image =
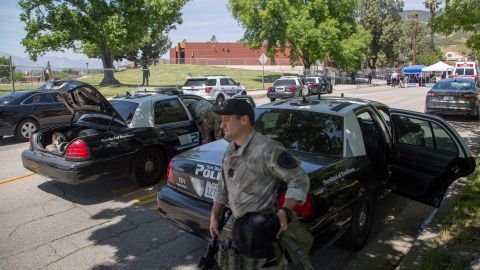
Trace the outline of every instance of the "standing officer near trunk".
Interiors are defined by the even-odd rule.
[[[222,164],[221,175],[211,214],[210,231],[212,235],[222,233],[218,228],[218,215],[222,207],[228,203],[235,219],[239,220],[252,213],[271,213],[277,223],[278,230],[273,233],[273,238],[279,238],[281,233],[287,229],[290,215],[297,204],[303,204],[306,198],[310,183],[308,177],[301,167],[300,162],[289,154],[281,144],[254,131],[254,111],[251,105],[246,101],[237,99],[230,99],[222,109],[216,112],[222,119],[221,127],[224,132],[225,137],[231,141],[225,153]],[[277,270],[279,262],[275,261],[275,257],[265,258],[253,258],[240,254],[248,264],[243,263],[243,269],[266,269],[270,267]],[[277,210],[275,206],[278,195],[278,188],[281,181],[287,185],[284,205]],[[258,239],[263,239],[263,235],[258,235]]]

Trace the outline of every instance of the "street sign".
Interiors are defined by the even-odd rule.
[[[259,60],[262,65],[266,65],[264,64],[266,63],[268,59],[266,55],[263,53],[262,54],[259,59]]]

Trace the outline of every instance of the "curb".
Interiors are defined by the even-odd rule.
[[[457,198],[463,194],[463,190],[466,186],[467,183],[474,175],[462,178],[458,180],[448,189],[441,207],[433,212],[430,220],[426,220],[422,226],[417,236],[412,245],[398,265],[394,270],[401,270],[414,269],[421,261],[424,257],[424,252],[432,249],[433,243],[440,235],[442,227],[442,222],[446,214],[448,214],[453,207],[453,205]],[[470,266],[467,266],[466,270],[469,269],[476,270],[480,269],[480,257],[478,254]]]

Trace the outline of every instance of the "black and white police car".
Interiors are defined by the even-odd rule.
[[[276,102],[256,107],[256,131],[282,143],[292,155],[301,160],[301,165],[310,178],[311,187],[305,203],[294,209],[316,238],[319,247],[326,246],[342,236],[344,245],[353,249],[359,249],[366,243],[372,228],[374,212],[380,195],[390,190],[406,197],[435,207],[439,206],[447,189],[453,181],[474,172],[475,164],[468,146],[453,127],[439,117],[415,112],[390,108],[378,102],[358,99],[334,97],[310,98],[303,97]],[[223,155],[229,143],[225,140],[219,140],[186,151],[176,156],[171,160],[167,174],[167,184],[161,187],[157,193],[159,212],[165,219],[188,232],[205,239],[209,238],[210,210],[220,174]],[[283,199],[279,192],[278,203]],[[226,232],[230,230],[227,225]]]
[[[245,87],[236,82],[231,78],[227,76],[223,75],[204,75],[206,76],[188,78],[182,88],[184,94],[189,94],[201,96],[207,100],[214,102],[218,105],[222,104],[227,100],[240,95],[248,95]]]
[[[136,94],[113,99],[109,102],[93,86],[77,81],[58,81],[42,91],[54,93],[74,115],[70,123],[43,129],[31,136],[30,148],[21,154],[24,167],[36,173],[51,179],[72,184],[112,178],[130,178],[140,185],[144,186],[156,183],[164,175],[169,159],[180,152],[199,145],[201,141],[201,135],[188,108],[189,104],[201,101],[207,102],[203,98],[192,95],[171,95],[144,93]],[[52,137],[63,138],[56,146],[55,151],[48,150],[48,145],[53,145]]]

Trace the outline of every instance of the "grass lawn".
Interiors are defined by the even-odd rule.
[[[464,190],[462,195],[455,201],[453,207],[444,219],[442,228],[438,238],[435,239],[434,246],[429,250],[422,254],[422,259],[416,270],[457,270],[462,270],[471,263],[472,257],[467,254],[480,254],[480,169],[477,168],[473,176]]]
[[[247,90],[262,89],[262,71],[238,69],[213,66],[191,65],[160,65],[150,67],[150,71],[151,75],[150,79],[149,86],[177,86],[181,87],[184,83],[186,78],[189,73],[193,76],[198,76],[210,74],[220,74],[230,76],[236,81],[241,83]],[[79,79],[95,86],[106,96],[113,96],[117,94],[125,94],[126,91],[131,91],[141,85],[142,81],[142,73],[141,69],[129,69],[121,71],[115,73],[115,77],[122,83],[120,85],[103,87],[97,86],[103,78],[103,73],[86,76]],[[283,74],[281,73],[269,72],[265,72],[265,87],[267,87]],[[5,91],[11,91],[11,85],[0,85],[0,94]],[[15,89],[22,90],[35,88],[37,86],[25,85],[20,85]]]

